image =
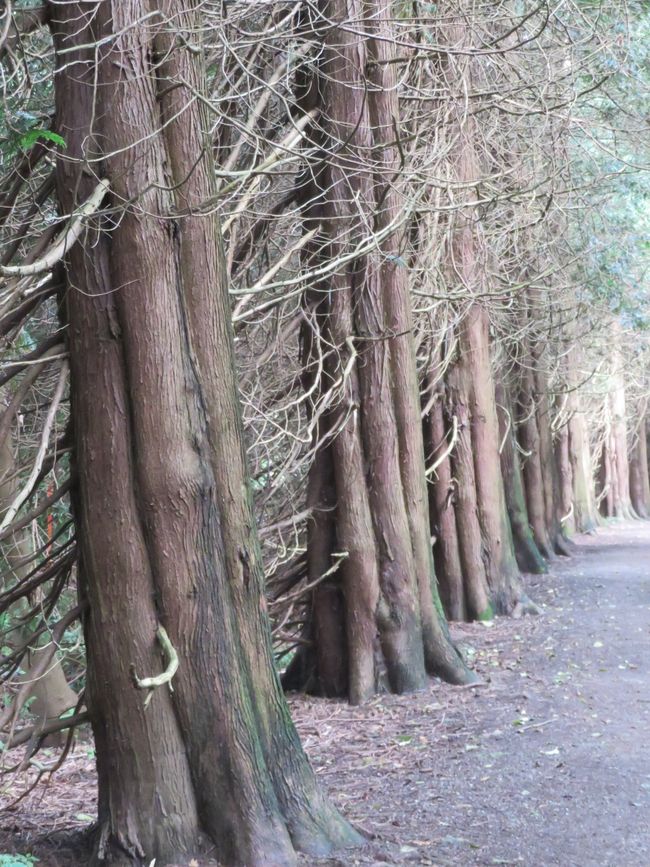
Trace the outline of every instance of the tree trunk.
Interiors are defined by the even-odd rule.
[[[472,384],[470,417],[480,523],[487,557],[486,568],[491,601],[498,613],[510,613],[523,596],[506,504],[503,479],[501,473],[499,450],[499,431],[489,345],[488,313],[475,303],[468,312],[462,325],[459,342],[461,357],[469,369]]]
[[[427,459],[427,464],[437,465],[429,484],[429,502],[435,567],[439,582],[441,599],[447,616],[452,620],[464,620],[467,616],[464,587],[463,570],[461,562],[455,510],[457,480],[453,478],[451,462],[448,452],[448,438],[453,437],[453,428],[449,430],[444,418],[443,393],[438,393],[424,419],[424,431]]]
[[[551,402],[548,390],[548,384],[542,361],[538,355],[536,359],[535,376],[536,385],[535,400],[539,441],[540,464],[543,483],[545,523],[554,553],[566,555],[571,552],[564,534],[561,522],[562,512],[560,484],[554,447],[551,422]]]
[[[424,473],[424,449],[408,273],[400,262],[401,238],[399,231],[392,231],[381,244],[380,267],[374,271],[378,286],[377,295],[385,306],[385,336],[390,338],[390,372],[400,455],[399,468],[412,546],[421,617],[426,671],[456,683],[472,680],[464,666],[459,666],[457,654],[451,645],[439,597],[431,545],[426,479]],[[394,61],[396,57],[392,27],[393,13],[390,0],[375,0],[374,9],[366,10],[370,38],[368,47],[369,111],[374,140],[375,230],[386,233],[405,203],[394,186],[403,164],[395,139],[395,118],[399,116],[398,81]],[[376,328],[375,311],[378,307],[370,298],[368,324]]]
[[[431,550],[423,448],[407,279],[397,263],[400,237],[394,232],[383,238],[380,253],[370,252],[343,266],[307,298],[309,317],[328,346],[337,347],[336,357],[319,387],[323,390],[338,382],[343,395],[327,420],[331,444],[321,442],[318,448],[331,450],[336,505],[335,534],[327,543],[348,554],[341,567],[341,606],[335,616],[345,622],[317,632],[314,626],[323,613],[314,611],[309,633],[315,645],[346,638],[346,651],[317,647],[312,658],[318,666],[313,679],[317,691],[337,695],[345,678],[331,679],[321,667],[321,659],[348,660],[347,695],[354,704],[368,698],[383,681],[392,691],[402,692],[423,686],[427,672],[457,683],[474,679],[450,641],[438,594]],[[302,198],[307,200],[306,223],[320,216],[329,260],[343,255],[366,236],[370,224],[377,233],[389,226],[404,205],[392,188],[399,156],[393,144],[393,119],[397,114],[394,69],[389,62],[392,43],[388,27],[389,7],[383,0],[366,9],[360,0],[334,0],[322,4],[323,15],[331,24],[323,34],[325,46],[319,82],[321,125],[325,131],[327,160],[315,173],[316,189],[309,186]],[[284,684],[303,688],[298,675],[304,663],[298,659],[288,673]],[[373,88],[368,96],[366,72],[370,60],[375,58]],[[310,545],[323,545],[322,535],[317,543],[314,528],[310,532]],[[334,26],[357,21],[353,28]],[[316,512],[327,509],[324,497]],[[319,570],[327,564],[319,556]]]
[[[595,499],[595,481],[593,477],[590,443],[584,413],[582,409],[579,396],[575,393],[576,379],[573,367],[576,359],[570,359],[569,368],[567,410],[569,414],[568,426],[569,436],[569,457],[571,465],[575,528],[578,532],[585,533],[592,532],[596,529],[599,519]]]
[[[529,345],[529,360],[532,370],[529,379],[537,425],[539,463],[542,485],[544,520],[548,537],[553,551],[558,554],[568,555],[569,545],[564,535],[561,519],[562,518],[561,491],[553,440],[552,421],[552,403],[549,391],[549,364],[548,339],[545,325],[546,315],[539,290],[529,289],[526,294],[525,303],[530,331],[526,339]]]
[[[629,464],[630,488],[630,493],[632,505],[636,514],[641,517],[646,519],[650,518],[650,483],[648,467],[648,459],[646,433],[646,417],[645,410],[640,413],[636,428],[633,433]]]
[[[562,424],[557,433],[554,448],[560,495],[559,502],[561,514],[560,520],[562,524],[563,533],[570,534],[575,532],[573,497],[573,485],[572,472],[569,449],[569,436],[568,425]]]
[[[609,454],[611,462],[613,505],[613,516],[625,519],[632,519],[636,517],[632,505],[630,495],[630,472],[628,456],[627,417],[626,408],[625,385],[620,369],[622,362],[620,354],[617,350],[614,354],[612,380],[608,397],[610,426],[609,447]]]
[[[600,451],[600,459],[598,463],[598,497],[600,512],[605,517],[614,517],[614,492],[615,484],[614,480],[615,470],[611,455],[609,424],[608,422],[603,438]]]
[[[151,5],[135,0],[87,8],[81,3],[50,3],[50,16],[60,70],[55,78],[57,126],[68,146],[57,167],[58,191],[64,210],[70,212],[96,184],[93,168],[109,180],[116,219],[105,219],[68,253],[66,302],[78,484],[75,506],[83,593],[90,605],[84,624],[88,655],[88,702],[96,743],[99,792],[99,822],[94,859],[107,864],[163,864],[185,859],[209,839],[220,862],[239,865],[295,864],[295,849],[319,856],[358,838],[322,797],[293,728],[273,668],[269,628],[264,603],[259,547],[252,515],[234,373],[233,349],[223,255],[215,218],[196,215],[199,206],[214,194],[213,171],[202,103],[193,97],[203,86],[195,5],[176,1],[159,4],[160,18],[150,19]],[[133,675],[156,675],[162,667],[155,634],[162,624],[180,660],[172,692],[165,686],[155,689],[147,711]]]
[[[555,554],[548,531],[541,447],[538,420],[536,393],[534,378],[534,360],[528,346],[528,342],[525,337],[522,343],[522,357],[519,363],[519,387],[516,404],[518,440],[523,453],[523,474],[527,508],[530,524],[535,542],[542,556],[549,560],[554,558]]]
[[[494,617],[494,609],[490,601],[486,565],[486,556],[479,518],[479,510],[476,487],[474,457],[473,459],[469,409],[471,382],[467,368],[458,360],[447,374],[447,385],[450,413],[456,420],[458,435],[452,458],[453,477],[456,481],[455,511],[459,550],[464,579],[465,608],[469,619],[489,620]]]
[[[545,573],[548,567],[535,542],[529,522],[521,467],[518,454],[514,430],[515,423],[509,393],[503,383],[496,383],[496,402],[501,411],[498,413],[501,442],[500,460],[507,507],[518,565],[522,571],[534,573]]]
[[[522,595],[522,591],[507,512],[498,451],[498,424],[490,352],[489,315],[482,303],[476,300],[485,290],[487,249],[485,241],[481,236],[481,222],[473,201],[475,197],[474,185],[479,183],[482,173],[481,160],[477,146],[479,135],[476,120],[461,102],[455,110],[455,121],[452,131],[455,139],[450,168],[451,182],[458,187],[454,194],[459,197],[457,210],[451,219],[447,269],[451,280],[459,281],[469,300],[458,328],[459,367],[464,369],[460,378],[468,383],[467,398],[479,520],[481,529],[483,558],[491,607],[501,613],[510,613]],[[467,29],[460,18],[453,26],[446,28],[447,36],[457,68],[451,67],[448,73],[460,91],[472,92],[472,62]],[[461,59],[454,57],[457,50]]]

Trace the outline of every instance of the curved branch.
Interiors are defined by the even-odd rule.
[[[87,201],[76,212],[68,225],[45,255],[40,259],[28,265],[16,266],[0,266],[0,273],[5,276],[17,276],[21,277],[37,275],[51,269],[55,264],[61,260],[82,234],[85,223],[85,218],[95,213],[100,206],[109,188],[109,180],[103,179],[99,183]]]
[[[445,450],[439,455],[431,466],[426,471],[424,476],[429,477],[450,454],[454,447],[458,438],[458,420],[456,415],[454,415],[452,421],[452,432],[449,444]]]
[[[38,451],[32,470],[26,483],[7,510],[0,524],[0,531],[4,530],[13,520],[19,509],[32,493],[36,481],[38,477],[46,454],[51,430],[55,420],[57,410],[63,396],[67,375],[67,363],[62,362],[58,383],[45,421]]]
[[[170,691],[173,691],[171,682],[178,668],[179,664],[178,654],[173,646],[165,629],[162,625],[159,625],[156,632],[156,636],[162,648],[166,662],[166,669],[161,674],[143,678],[139,678],[136,674],[133,665],[131,668],[132,679],[136,688],[150,690],[145,700],[144,706],[147,707],[152,697],[154,689],[165,684],[169,684]]]

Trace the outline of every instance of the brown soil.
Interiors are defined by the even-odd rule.
[[[351,867],[355,865],[523,865],[535,867],[649,867],[650,858],[650,523],[608,526],[593,537],[581,537],[575,557],[553,563],[553,575],[530,577],[529,592],[544,608],[543,617],[455,627],[454,632],[486,682],[482,687],[460,689],[433,682],[427,691],[403,697],[382,696],[359,709],[325,700],[292,698],[292,708],[305,745],[321,780],[345,813],[371,840],[365,848],[328,860],[301,859],[302,867]],[[0,814],[0,852],[32,853],[40,858],[38,867],[76,867],[86,862],[70,832],[83,828],[94,811],[92,751],[81,744],[47,788],[39,787],[11,811]],[[24,774],[2,793],[5,800],[25,786]]]

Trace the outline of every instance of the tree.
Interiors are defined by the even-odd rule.
[[[0,425],[4,511],[0,516],[3,743],[38,749],[42,728],[21,723],[30,686],[19,683],[32,649],[33,677],[46,668],[82,616],[88,659],[86,685],[73,716],[46,722],[47,731],[68,730],[91,717],[97,748],[101,805],[94,859],[117,863],[164,863],[212,842],[224,863],[291,863],[296,849],[319,854],[357,838],[319,793],[287,714],[275,675],[262,584],[270,600],[276,654],[290,663],[285,684],[359,702],[383,688],[399,692],[423,686],[429,673],[460,683],[472,678],[449,636],[444,617],[471,618],[530,611],[516,568],[545,570],[543,556],[567,550],[565,534],[597,525],[593,455],[601,461],[600,505],[606,515],[641,516],[650,498],[647,464],[647,194],[635,175],[649,110],[628,89],[644,76],[644,48],[627,56],[617,10],[572,1],[549,14],[544,4],[390,4],[387,0],[257,4],[156,0],[88,4],[54,1],[0,16],[0,159],[0,387],[10,386]],[[34,436],[20,440],[14,469],[6,448],[25,414]],[[29,532],[39,541],[14,563],[11,546]],[[224,256],[215,214],[223,215]],[[66,355],[73,371],[68,402]]]
[[[438,595],[431,549],[420,410],[407,273],[399,257],[406,205],[394,186],[400,171],[399,145],[394,140],[398,107],[390,4],[383,1],[365,5],[352,0],[330,0],[321,4],[324,51],[316,89],[322,113],[324,163],[313,171],[314,182],[304,191],[308,228],[321,224],[327,260],[342,265],[310,293],[305,353],[308,368],[320,375],[316,359],[329,353],[313,346],[314,337],[335,350],[326,366],[328,382],[343,382],[344,397],[317,428],[317,456],[310,475],[309,504],[315,516],[309,528],[308,553],[311,580],[330,574],[333,554],[342,550],[347,554],[338,571],[314,592],[308,635],[310,649],[298,654],[285,677],[286,686],[311,689],[327,695],[348,694],[354,704],[371,696],[384,679],[390,690],[400,693],[423,686],[427,672],[458,684],[474,679],[449,638]]]
[[[99,820],[94,859],[112,864],[166,863],[199,849],[207,836],[224,864],[293,864],[295,849],[318,855],[359,838],[321,796],[290,719],[273,667],[259,547],[251,507],[238,404],[223,252],[211,206],[215,181],[202,94],[199,4],[166,0],[155,5],[143,1],[123,4],[50,3],[49,12],[57,59],[55,78],[56,128],[68,146],[57,162],[57,189],[62,208],[70,214],[102,183],[109,191],[106,211],[67,254],[63,305],[68,325],[73,425],[78,483],[75,499],[88,662],[87,701],[95,738],[99,784]],[[168,667],[146,708],[139,678],[159,672],[161,649]],[[170,679],[175,658],[179,671]]]

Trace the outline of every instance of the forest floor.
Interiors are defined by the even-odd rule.
[[[320,779],[347,817],[370,839],[365,847],[325,860],[302,858],[301,867],[340,867],[394,865],[569,867],[648,867],[650,863],[650,523],[609,526],[590,537],[578,537],[575,556],[553,562],[550,575],[526,577],[529,593],[543,607],[543,616],[453,627],[454,635],[485,682],[483,687],[460,689],[434,683],[424,692],[402,697],[382,696],[358,709],[326,700],[291,698],[291,705],[302,739]],[[10,812],[0,813],[0,852],[32,853],[39,858],[38,867],[75,867],[84,863],[70,846],[70,833],[87,825],[94,811],[93,751],[81,744],[47,788],[38,788]],[[14,793],[26,781],[13,780]]]

